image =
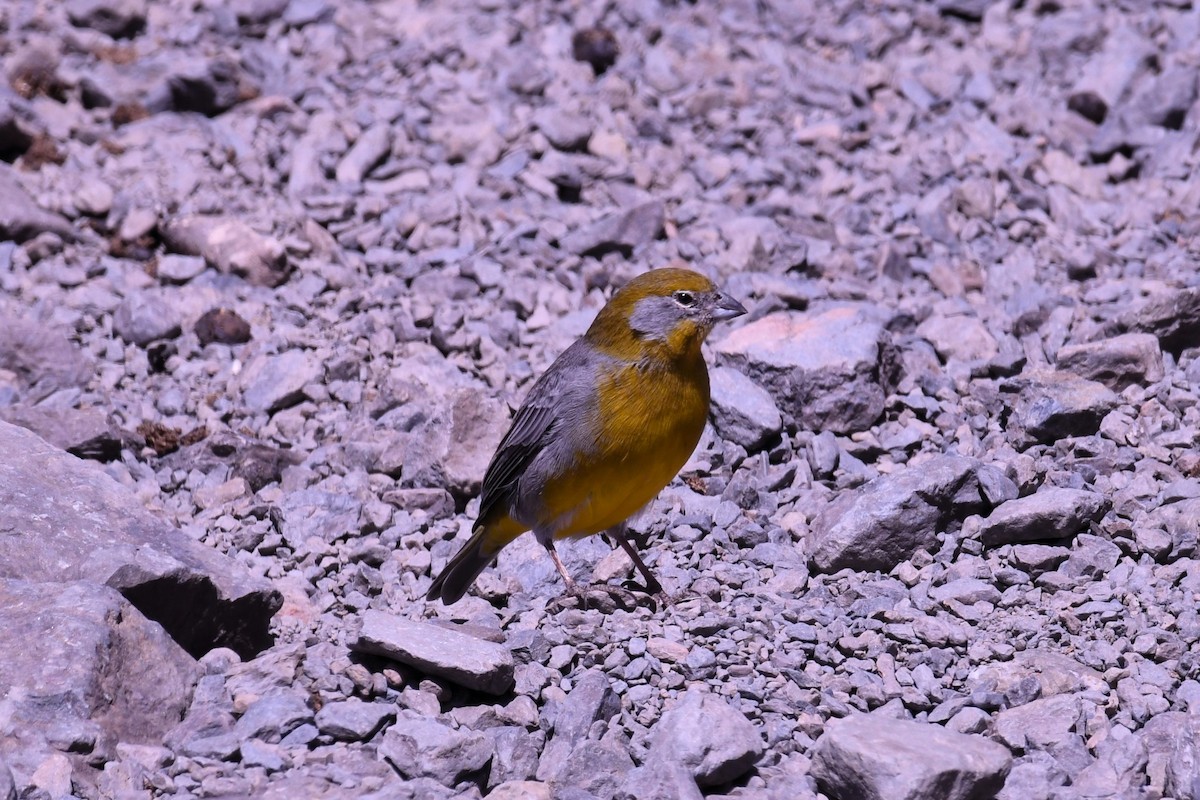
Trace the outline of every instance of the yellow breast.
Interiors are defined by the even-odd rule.
[[[558,518],[556,538],[592,535],[617,525],[644,507],[672,480],[691,455],[703,431],[709,404],[708,374],[703,361],[698,358],[683,369],[656,369],[644,366],[623,365],[605,376],[600,383],[595,449],[583,457],[563,477],[546,486],[544,506]]]

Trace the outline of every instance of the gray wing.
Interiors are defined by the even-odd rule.
[[[482,524],[498,509],[506,513],[513,507],[519,482],[537,456],[562,436],[564,424],[578,420],[581,400],[595,395],[595,358],[588,347],[578,340],[559,356],[534,385],[515,415],[511,427],[503,438],[485,474],[482,485],[479,519]]]

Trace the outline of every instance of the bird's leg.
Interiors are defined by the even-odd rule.
[[[570,576],[559,556],[555,548],[552,539],[546,544],[546,548],[557,570],[563,579],[567,593],[577,594],[578,590],[574,581]]]
[[[622,523],[605,532],[607,536],[617,542],[630,557],[635,566],[641,573],[645,580],[648,593],[653,594],[663,593],[663,588],[653,573],[640,556],[628,539],[626,524]]]

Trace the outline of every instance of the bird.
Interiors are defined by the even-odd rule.
[[[484,474],[473,534],[433,581],[425,598],[449,605],[458,601],[507,544],[528,530],[545,547],[569,594],[579,591],[555,549],[555,541],[604,533],[624,549],[643,576],[649,593],[658,595],[663,589],[628,539],[627,521],[650,503],[677,474],[697,446],[707,420],[710,398],[708,370],[700,347],[715,325],[747,313],[744,306],[700,273],[685,268],[665,267],[639,274],[612,295],[583,336],[570,345],[536,381],[515,414]]]

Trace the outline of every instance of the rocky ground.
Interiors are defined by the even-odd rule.
[[[9,0],[0,14],[0,512],[0,799],[200,797],[359,798],[1003,798],[1200,798],[1200,405],[1200,280],[1197,276],[1200,11],[1190,0],[888,0],[561,3],[290,0]],[[613,288],[647,267],[685,263],[714,277],[752,310],[713,335],[713,423],[688,466],[634,527],[670,598],[569,599],[536,543],[515,542],[462,602],[448,608],[423,602],[431,579],[468,533],[485,464],[530,381],[582,330]],[[627,557],[595,538],[563,549],[582,580],[637,588]]]

